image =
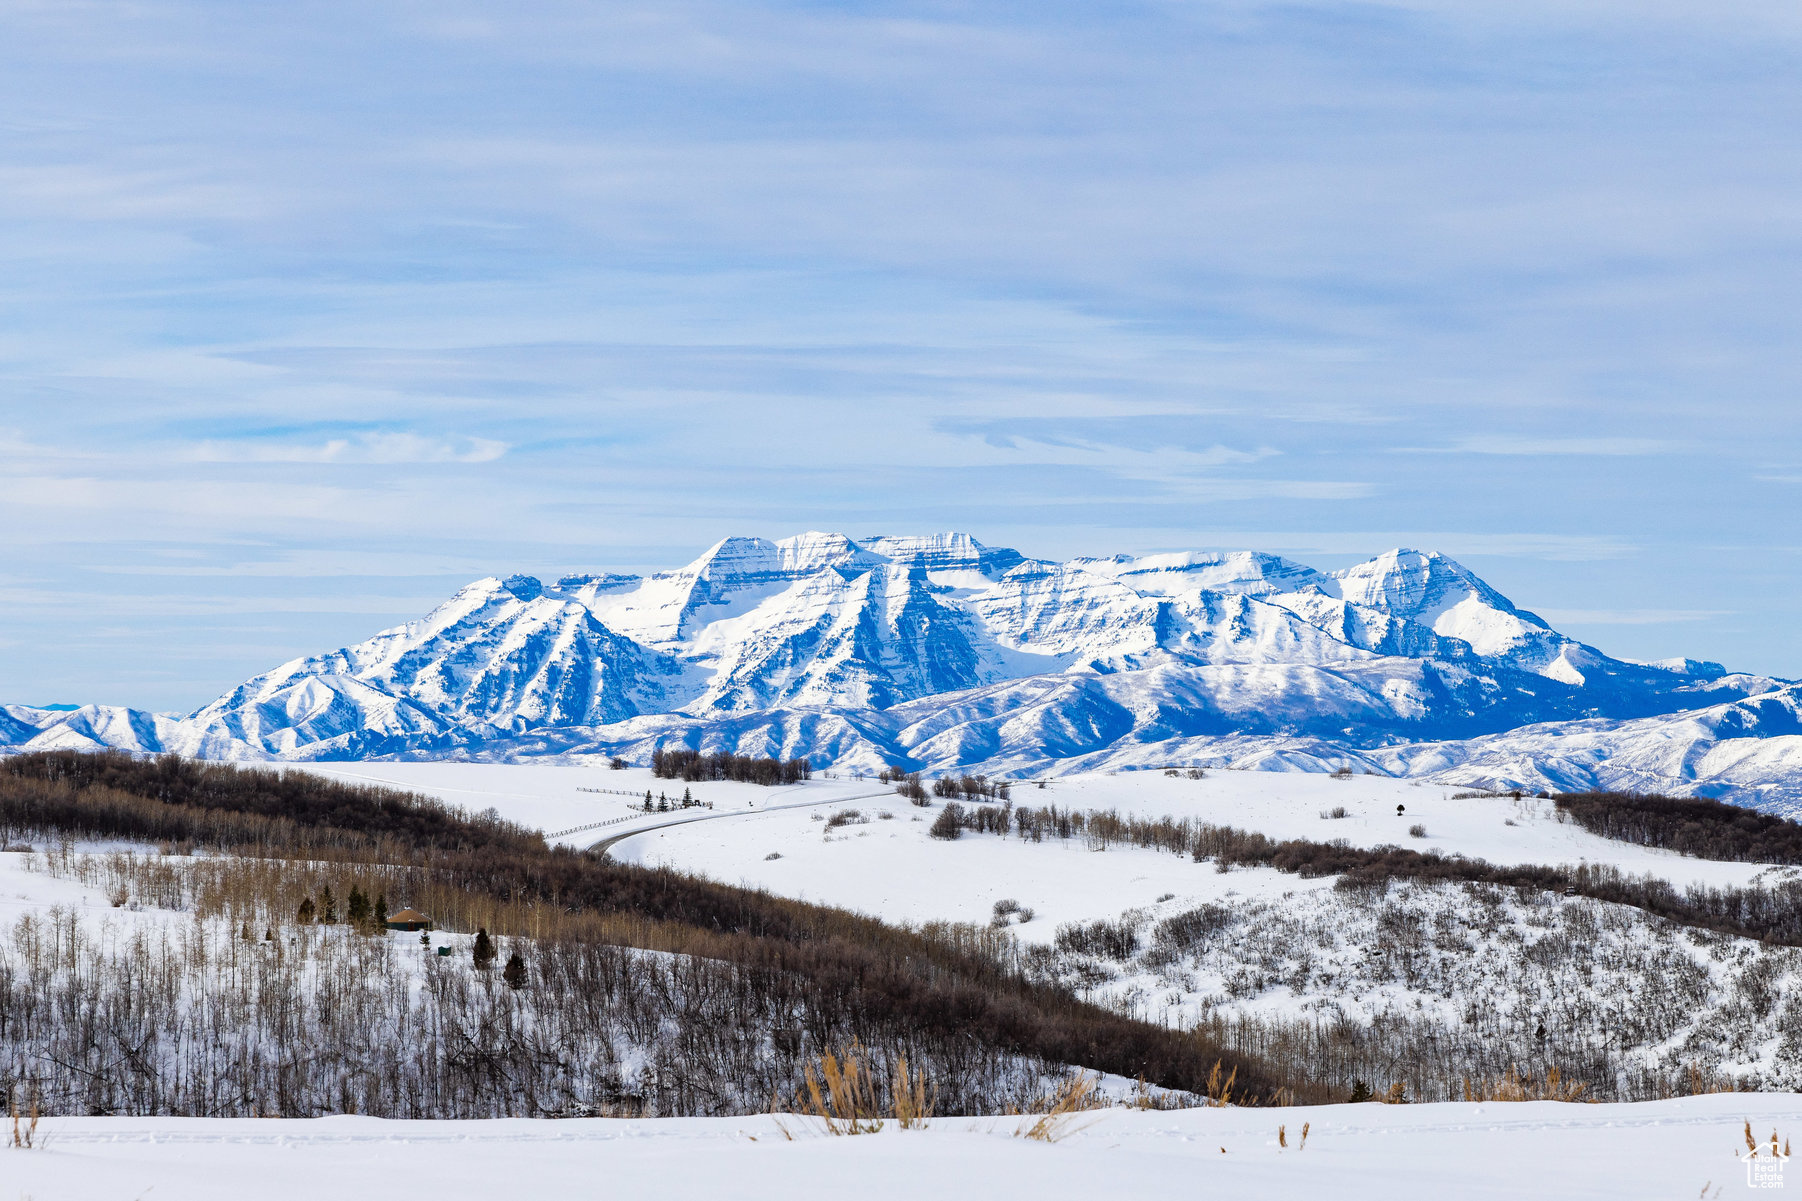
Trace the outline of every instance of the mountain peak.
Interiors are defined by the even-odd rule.
[[[540,580],[531,576],[516,573],[502,581],[502,586],[517,599],[528,602],[536,599],[543,595],[544,587]]]
[[[95,715],[9,709],[0,714],[0,747],[80,737],[111,746],[298,758],[442,753],[459,747],[495,754],[643,754],[669,738],[731,748],[775,746],[831,758],[853,744],[884,762],[950,767],[1014,756],[1022,763],[1097,755],[1165,755],[1165,741],[1270,732],[1385,742],[1442,739],[1578,717],[1633,717],[1749,695],[1772,684],[1700,663],[1626,664],[1554,632],[1447,555],[1402,546],[1331,574],[1260,551],[1187,551],[1054,562],[1034,560],[959,532],[852,539],[839,532],[811,531],[779,539],[726,537],[685,567],[648,576],[490,576],[469,584],[426,616],[348,647],[282,664],[184,718],[103,722]]]
[[[1565,648],[1577,645],[1550,629],[1538,616],[1520,609],[1465,566],[1444,554],[1398,547],[1365,562],[1331,573],[1339,595],[1346,601],[1424,626],[1439,635],[1461,639],[1482,656],[1516,655],[1530,645],[1532,654],[1521,665],[1541,672],[1564,657]],[[1565,662],[1549,672],[1556,678],[1579,683],[1581,677]]]
[[[1073,566],[1106,574],[1146,594],[1169,595],[1199,589],[1259,596],[1317,587],[1325,580],[1316,570],[1273,554],[1242,550],[1169,552],[1138,556],[1118,555],[1103,559],[1077,559]]]
[[[910,536],[875,536],[861,540],[861,545],[870,552],[901,565],[922,567],[928,570],[971,570],[996,577],[1025,562],[1025,557],[1013,549],[987,547],[967,533],[949,531],[941,534]]]

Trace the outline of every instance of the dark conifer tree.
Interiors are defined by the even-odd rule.
[[[527,982],[527,972],[526,965],[520,953],[515,949],[511,954],[503,970],[503,980],[511,989],[518,990],[524,988]]]
[[[370,901],[358,886],[353,885],[348,898],[346,913],[347,922],[355,928],[362,929],[368,926],[370,919]]]
[[[479,928],[474,944],[472,954],[473,964],[479,969],[488,969],[496,957],[496,951],[492,940],[485,928]]]
[[[312,898],[304,898],[297,909],[296,919],[299,924],[312,924],[315,918],[315,908]]]

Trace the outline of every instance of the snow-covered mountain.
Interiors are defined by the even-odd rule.
[[[1230,552],[1040,561],[960,535],[859,538],[812,532],[783,540],[727,538],[681,569],[649,575],[485,578],[466,586],[430,614],[353,646],[280,665],[183,718],[95,708],[64,712],[0,708],[0,746],[103,745],[230,758],[339,759],[381,756],[646,754],[658,743],[676,742],[869,766],[943,767],[979,764],[1036,772],[1223,758],[1305,767],[1352,761],[1376,771],[1449,773],[1566,787],[1641,774],[1647,787],[1802,788],[1796,693],[1786,682],[1687,660],[1647,665],[1617,660],[1561,634],[1446,556],[1401,549],[1332,573],[1264,553]],[[1751,740],[1760,748],[1728,754],[1719,744]]]

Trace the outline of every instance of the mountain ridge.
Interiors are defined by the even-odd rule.
[[[1791,757],[1782,713],[1794,713],[1795,684],[1691,659],[1634,664],[1567,637],[1446,555],[1401,547],[1333,572],[1254,550],[1045,560],[956,533],[858,538],[816,531],[782,539],[725,537],[684,567],[645,575],[489,576],[466,585],[429,613],[350,646],[277,665],[181,718],[93,706],[67,711],[0,706],[0,750],[80,744],[235,759],[644,755],[661,743],[815,757],[821,766],[1052,771],[1214,759],[1320,765],[1337,760],[1395,774],[1486,773],[1509,785],[1606,777],[1610,730],[1629,740],[1682,730],[1690,742],[1779,739],[1726,774],[1690,773],[1695,786],[1802,803],[1802,750]],[[1624,759],[1673,766],[1653,753],[1621,749]],[[1566,726],[1585,751],[1555,745]]]

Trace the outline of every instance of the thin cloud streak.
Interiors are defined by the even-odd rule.
[[[434,584],[493,572],[674,566],[724,534],[964,528],[986,541],[1055,557],[1235,544],[1348,562],[1401,543],[1464,556],[1510,594],[1584,613],[1715,613],[1682,623],[1617,623],[1620,654],[1687,654],[1802,675],[1794,583],[1759,555],[1718,549],[1785,542],[1802,436],[1792,314],[1802,310],[1802,175],[1787,114],[1802,100],[1802,46],[1793,9],[1737,1],[1701,17],[1677,4],[1117,4],[938,10],[713,3],[385,8],[334,3],[276,10],[149,0],[98,21],[86,10],[21,10],[0,59],[0,543],[11,577],[55,600],[0,599],[0,675],[27,693],[187,708],[260,669],[269,617],[247,618],[260,578],[339,610],[296,612],[283,655],[364,637],[387,601],[425,604]],[[148,584],[136,667],[83,638]],[[113,692],[165,655],[184,664],[169,691]]]

